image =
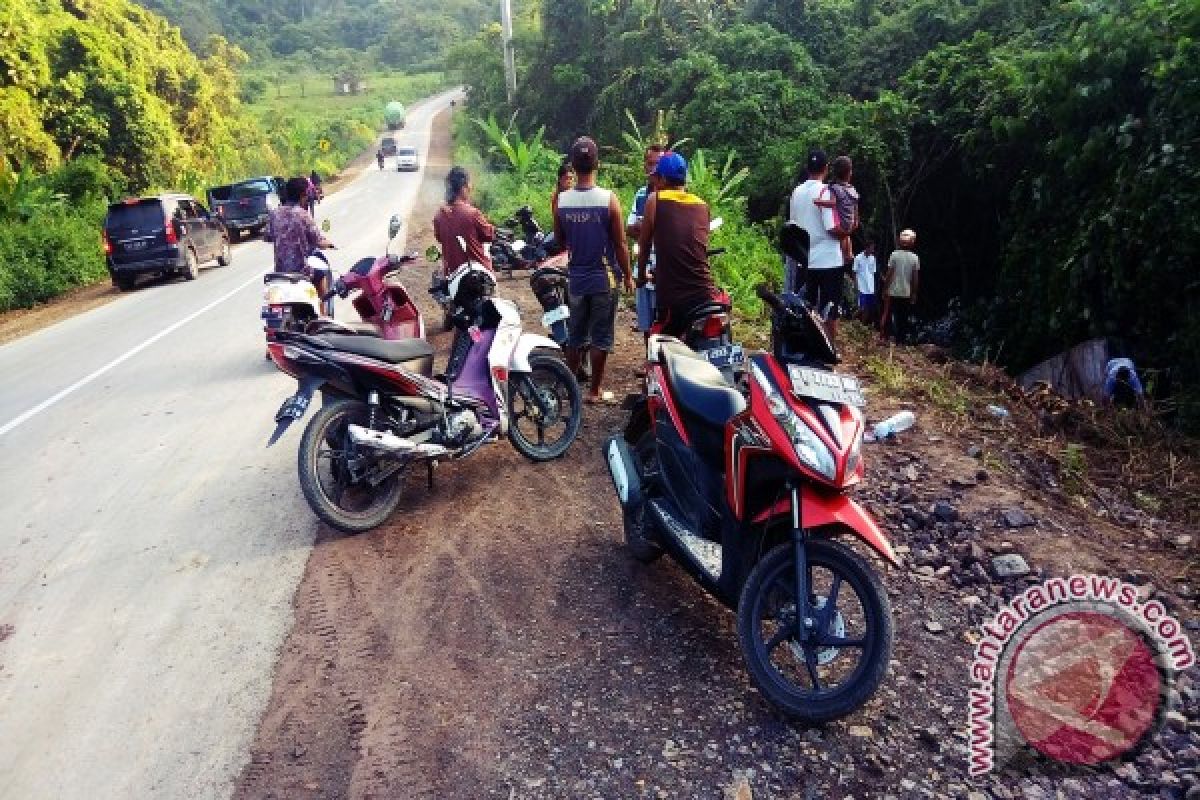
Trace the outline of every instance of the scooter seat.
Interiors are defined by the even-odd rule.
[[[280,281],[285,281],[295,283],[305,281],[309,281],[309,277],[305,274],[300,272],[294,273],[269,272],[264,275],[264,284]]]
[[[677,337],[660,334],[652,334],[647,341],[647,349],[648,359],[666,366],[668,355],[707,361],[704,357],[689,348]]]
[[[742,394],[730,386],[717,368],[685,347],[686,354],[678,352],[676,347],[670,345],[660,352],[665,360],[668,382],[683,413],[711,426],[721,427],[732,417],[746,409],[746,402]]]
[[[339,325],[350,330],[355,334],[362,336],[370,336],[379,337],[379,329],[374,325],[363,322],[347,322],[339,321]]]
[[[397,364],[421,359],[432,358],[435,349],[424,339],[411,339],[394,341],[368,336],[337,334],[330,334],[319,337],[334,349],[390,363]]]

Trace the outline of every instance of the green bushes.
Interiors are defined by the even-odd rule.
[[[9,220],[0,224],[0,311],[29,307],[52,298],[72,288],[101,280],[107,276],[99,235],[104,206],[93,203],[83,207],[67,206],[62,213],[53,210],[37,211],[27,219],[19,221]]]
[[[30,307],[75,287],[103,279],[107,273],[101,248],[100,229],[108,196],[115,196],[122,187],[115,175],[96,158],[86,157],[69,163],[44,176],[35,176],[29,169],[14,173],[0,162],[0,311]]]

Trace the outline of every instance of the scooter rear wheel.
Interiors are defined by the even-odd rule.
[[[382,525],[401,503],[403,489],[403,470],[393,474],[374,487],[364,480],[355,481],[350,474],[350,460],[363,455],[350,440],[347,429],[350,424],[366,425],[369,419],[369,409],[365,403],[347,398],[338,398],[326,402],[308,423],[301,440],[298,457],[298,472],[302,491],[314,513],[330,526],[347,533],[361,533]]]
[[[841,543],[813,538],[806,543],[812,611],[817,623],[817,640],[803,643],[797,635],[794,552],[790,541],[775,547],[752,570],[741,593],[737,614],[737,632],[751,679],[768,700],[787,715],[804,723],[821,723],[844,717],[862,706],[877,689],[886,672],[892,648],[893,624],[888,596],[875,572],[853,551]]]

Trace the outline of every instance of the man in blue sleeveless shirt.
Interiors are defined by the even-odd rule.
[[[595,186],[595,177],[599,162],[597,144],[589,137],[580,137],[571,147],[570,160],[576,175],[576,187],[558,194],[554,206],[555,239],[564,243],[570,253],[568,268],[570,307],[566,353],[568,365],[574,373],[579,368],[581,347],[589,347],[592,375],[587,401],[595,404],[602,395],[602,383],[606,360],[613,347],[615,331],[615,319],[619,301],[618,283],[631,293],[633,289],[629,258],[620,203],[615,193]]]

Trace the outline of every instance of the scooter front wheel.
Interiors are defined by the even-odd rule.
[[[533,461],[548,461],[561,457],[571,446],[578,434],[582,412],[582,398],[579,385],[561,357],[544,352],[538,352],[530,356],[531,372],[511,374],[509,390],[509,438],[516,450]]]
[[[821,723],[844,717],[862,706],[879,687],[889,664],[893,638],[893,623],[888,596],[875,572],[856,553],[838,542],[812,538],[806,543],[811,628],[803,635],[804,624],[796,614],[794,545],[789,541],[774,548],[752,570],[742,590],[737,613],[737,632],[752,680],[767,699],[788,716],[805,723]]]
[[[374,462],[371,454],[362,451],[350,440],[348,430],[349,424],[368,425],[369,409],[365,403],[347,398],[338,398],[326,402],[307,425],[300,443],[298,458],[298,472],[302,491],[314,513],[330,526],[347,533],[361,533],[382,525],[401,503],[403,488],[403,470],[393,472],[373,487],[367,477],[371,470],[386,468],[385,464]]]

